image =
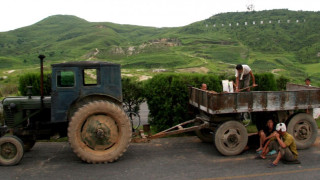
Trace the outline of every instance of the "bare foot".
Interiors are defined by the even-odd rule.
[[[257,152],[262,150],[262,147],[261,147],[256,150]]]
[[[259,155],[254,158],[255,159],[266,159],[266,157],[261,155]]]

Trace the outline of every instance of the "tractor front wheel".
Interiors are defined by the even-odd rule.
[[[0,163],[1,165],[10,166],[18,164],[21,160],[24,154],[24,147],[23,143],[18,137],[14,136],[4,136],[0,138]]]

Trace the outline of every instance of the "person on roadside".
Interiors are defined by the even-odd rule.
[[[202,82],[201,89],[201,90],[206,91],[210,93],[217,94],[217,92],[212,90],[208,90],[207,88],[207,84],[203,83]]]
[[[270,167],[276,167],[281,159],[284,163],[291,164],[300,164],[300,162],[298,159],[298,154],[295,142],[293,136],[286,132],[286,125],[283,123],[278,123],[276,126],[276,132],[272,133],[272,138],[268,140],[263,150],[262,154],[256,157],[258,159],[266,159],[266,155],[269,151],[270,150],[275,149],[277,152],[277,156],[275,160],[267,166]]]
[[[311,86],[311,82],[310,78],[306,78],[305,81],[305,85],[310,86]]]
[[[235,73],[236,81],[235,88],[236,86],[235,92],[240,92],[241,89],[248,88],[245,90],[250,91],[249,85],[250,83],[250,78],[252,78],[252,82],[253,82],[252,86],[255,87],[258,85],[256,84],[255,83],[255,78],[252,72],[250,67],[248,65],[244,65],[238,64],[236,67]]]
[[[203,83],[202,82],[201,89],[201,90],[205,90],[206,92],[207,88],[207,84]]]
[[[263,127],[262,128],[258,133],[260,142],[259,144],[259,148],[256,150],[259,154],[262,153],[263,148],[267,141],[268,140],[273,137],[272,134],[275,130],[275,126],[274,121],[270,118],[269,118],[265,126]],[[272,152],[271,154],[273,154]]]

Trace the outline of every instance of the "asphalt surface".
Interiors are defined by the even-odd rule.
[[[59,143],[53,142],[37,142],[33,149],[25,154],[19,165],[8,167],[0,166],[0,179],[6,180],[29,179],[35,180],[42,179],[86,179],[129,180],[144,179],[148,180],[153,179],[157,180],[168,179],[180,180],[199,179],[204,180],[227,179],[303,179],[307,180],[312,179],[320,179],[320,132],[318,132],[318,137],[314,145],[310,148],[306,150],[299,150],[299,158],[302,164],[294,165],[287,165],[280,162],[278,166],[274,168],[267,168],[267,166],[276,155],[269,156],[267,160],[257,160],[253,158],[257,155],[254,149],[247,151],[242,154],[235,156],[223,156],[214,148],[213,144],[203,143],[195,136],[167,138],[155,139],[148,143],[132,143],[125,154],[117,161],[113,163],[103,164],[88,164],[81,161],[72,151],[68,143],[64,142]],[[142,120],[145,124],[147,111],[141,114]]]
[[[189,136],[187,137],[180,137],[156,139],[148,143],[132,143],[126,153],[117,162],[106,164],[88,164],[81,161],[72,151],[68,143],[66,142],[57,143],[53,142],[38,142],[32,150],[26,153],[19,165],[10,167],[0,166],[0,179],[87,179],[110,179],[115,180],[119,179],[123,180],[132,179],[215,179],[319,179],[320,175],[320,137],[318,137],[316,143],[309,149],[299,151],[299,158],[302,164],[294,165],[287,165],[280,162],[278,166],[274,168],[267,168],[267,166],[275,156],[274,155],[265,160],[259,160],[253,159],[256,155],[254,148],[240,155],[234,156],[223,156],[218,153],[212,144],[202,143],[196,136]]]

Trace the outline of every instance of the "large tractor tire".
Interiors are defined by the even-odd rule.
[[[24,147],[23,143],[18,137],[14,136],[4,136],[0,138],[0,164],[6,166],[10,166],[18,164],[21,160],[24,154]]]
[[[69,123],[68,132],[68,136],[71,147],[77,156],[87,163],[98,163],[113,162],[123,155],[123,154],[127,149],[131,140],[132,132],[131,123],[122,108],[112,103],[105,101],[95,101],[87,104],[80,108],[73,116]]]
[[[287,131],[290,134],[294,137],[297,148],[298,149],[305,149],[310,147],[315,141],[317,137],[317,131],[318,131],[316,122],[312,116],[308,114],[304,113],[300,113],[295,115],[290,119],[290,120],[288,124]]]
[[[222,123],[216,130],[214,134],[214,143],[217,150],[223,155],[229,156],[233,155],[237,155],[241,153],[243,151],[247,144],[248,140],[248,136],[247,131],[245,127],[241,122],[235,121],[228,121],[223,123]]]

